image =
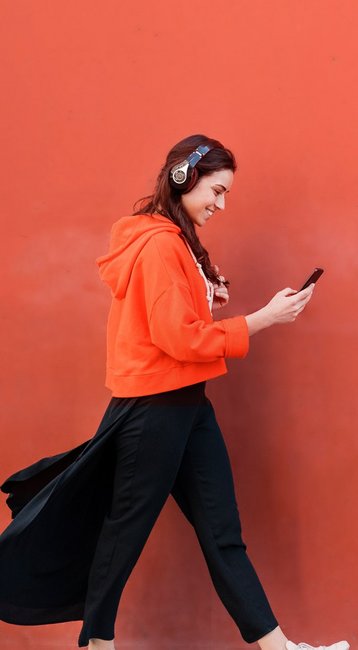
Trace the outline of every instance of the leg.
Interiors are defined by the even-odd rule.
[[[224,441],[210,401],[206,397],[206,402],[200,406],[200,414],[190,435],[172,493],[179,506],[194,527],[208,567],[215,588],[225,607],[237,624],[245,641],[250,643],[258,640],[278,627],[278,623],[272,611],[257,575],[246,553],[246,546],[241,537],[241,525],[238,512],[230,463]]]
[[[138,404],[119,431],[114,433],[114,446],[113,451],[116,456],[116,465],[111,506],[105,518],[98,541],[89,577],[83,624],[78,643],[80,647],[88,645],[90,639],[109,641],[114,639],[114,624],[121,594],[128,578],[138,559],[153,526],[173,486],[190,432],[199,407],[198,402],[203,399],[203,384],[198,384],[174,391],[138,398]]]
[[[224,442],[210,401],[206,398],[206,402],[200,408],[195,424],[189,438],[178,475],[171,493],[196,532],[202,549],[216,590],[224,605],[237,624],[245,641],[249,643],[257,641],[262,650],[300,650],[304,648],[308,650],[349,650],[349,642],[341,641],[329,646],[314,647],[305,643],[297,645],[288,640],[277,623],[257,575],[246,553],[246,547],[241,536],[241,528],[235,495],[230,463]]]

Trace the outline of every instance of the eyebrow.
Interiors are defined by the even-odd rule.
[[[215,184],[215,185],[220,187],[224,189],[223,190],[227,192],[228,194],[229,192],[230,191],[226,189],[226,187],[221,184]]]

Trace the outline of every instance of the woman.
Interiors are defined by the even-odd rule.
[[[250,336],[271,325],[294,321],[311,298],[314,284],[296,295],[290,287],[278,292],[269,303],[255,313],[213,321],[212,311],[228,303],[228,281],[218,273],[194,228],[204,226],[217,210],[222,211],[233,181],[236,164],[233,154],[218,141],[196,134],[173,146],[159,175],[153,195],[142,200],[141,209],[113,224],[109,253],[97,259],[101,277],[111,288],[112,302],[108,321],[106,385],[113,394],[95,437],[74,450],[40,462],[10,477],[1,488],[11,494],[8,500],[15,519],[2,536],[3,570],[10,582],[14,582],[10,551],[17,540],[18,564],[35,539],[42,544],[41,560],[46,552],[48,583],[34,587],[39,571],[26,584],[32,599],[10,593],[11,608],[5,604],[5,587],[0,588],[0,617],[9,622],[29,624],[84,619],[78,643],[79,647],[114,649],[114,625],[122,590],[170,493],[195,529],[216,591],[248,644],[256,642],[264,650],[295,650],[312,646],[290,642],[279,627],[257,575],[247,555],[242,536],[229,459],[212,404],[205,394],[206,381],[227,372],[224,358],[244,358],[248,352]],[[71,572],[65,573],[74,547],[84,549],[78,542],[65,545],[67,520],[70,531],[96,531],[81,558],[76,557],[78,583],[68,588]],[[106,499],[92,491],[93,501],[89,517],[84,503],[95,469]],[[61,548],[55,546],[59,531],[50,539],[48,529],[61,518]],[[69,518],[67,488],[78,503]],[[333,650],[347,650],[350,646],[344,641],[328,646]],[[17,566],[19,586],[27,571]],[[27,547],[18,543],[25,530]],[[37,536],[29,537],[40,521]],[[57,598],[52,595],[55,574]],[[54,570],[61,566],[61,577]],[[97,466],[92,458],[102,459]]]

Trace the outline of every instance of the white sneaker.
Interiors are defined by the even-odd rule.
[[[286,641],[286,649],[289,650],[345,650],[349,650],[350,646],[347,641],[341,641],[333,644],[329,646],[321,646],[315,647],[310,645],[303,642],[296,644],[290,641]]]

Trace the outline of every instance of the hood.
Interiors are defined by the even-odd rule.
[[[161,232],[166,231],[174,232],[178,234],[181,230],[177,225],[164,216],[156,214],[155,215],[143,214],[123,217],[114,223],[111,230],[109,252],[95,260],[99,268],[99,272],[102,280],[109,285],[113,297],[120,299],[124,298],[127,290],[133,267],[137,259],[143,248],[152,236]]]

